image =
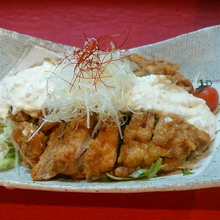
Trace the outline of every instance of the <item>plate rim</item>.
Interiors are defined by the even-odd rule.
[[[22,182],[11,180],[5,180],[0,177],[0,186],[10,189],[16,189],[14,188],[22,189],[50,191],[69,192],[74,192],[95,193],[93,192],[100,193],[131,193],[152,192],[173,191],[192,190],[206,188],[216,187],[220,187],[220,177],[213,177],[209,180],[205,179],[198,182],[195,180],[184,183],[178,183],[178,185],[174,184],[166,184],[159,186],[142,186],[143,181],[142,179],[141,184],[131,187],[127,187],[123,185],[115,187],[110,188],[106,187],[101,187],[97,188],[97,187],[69,186],[63,185],[65,186],[51,185],[52,184],[47,185],[47,183],[51,183],[52,181],[37,182],[35,181]],[[70,48],[70,46],[57,43],[50,41],[37,38],[31,36],[0,28],[0,33],[5,32],[8,34],[18,34],[19,36],[28,37],[28,39],[33,39],[39,43],[51,44],[55,45],[60,46],[60,48],[66,47]],[[188,35],[196,33],[200,33],[202,31],[209,29],[216,28],[220,29],[220,25],[216,25],[214,26],[205,28],[192,32],[184,34],[162,41],[152,44],[142,46],[134,48],[129,49],[127,51],[140,48],[142,49],[147,46],[158,45],[165,42]],[[217,136],[220,137],[220,135]],[[82,180],[85,181],[87,180]]]

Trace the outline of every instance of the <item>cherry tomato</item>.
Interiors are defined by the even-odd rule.
[[[199,98],[201,98],[206,101],[207,106],[209,107],[211,111],[213,111],[218,107],[219,101],[219,95],[217,90],[206,83],[202,84],[204,83],[201,80],[201,85],[197,88],[193,94],[195,96]]]

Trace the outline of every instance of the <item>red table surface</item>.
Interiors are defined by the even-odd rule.
[[[41,0],[37,1],[26,1],[22,0],[8,1],[4,1],[0,0],[0,27],[41,38],[73,46],[77,43],[79,39],[84,39],[84,33],[89,37],[98,37],[104,35],[111,35],[119,33],[132,27],[131,40],[127,47],[132,47],[139,46],[163,40],[205,27],[220,24],[220,1],[187,0],[183,1],[166,0],[142,1],[137,0],[127,1],[114,0],[99,1],[95,0],[91,1],[87,0],[76,1],[64,0],[45,1]],[[0,186],[0,219],[39,219],[43,220],[56,219],[159,219],[220,219],[220,188],[204,189],[188,191],[123,194],[66,193],[25,190],[8,190]]]

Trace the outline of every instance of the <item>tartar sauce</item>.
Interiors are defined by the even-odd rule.
[[[9,109],[12,107],[12,114],[15,114],[20,111],[24,111],[25,112],[33,117],[36,117],[41,109],[44,102],[46,98],[47,93],[46,88],[47,79],[48,77],[54,69],[54,65],[48,62],[44,62],[42,66],[37,66],[23,70],[14,75],[10,75],[3,78],[0,82],[0,118],[4,118],[8,116]]]
[[[136,77],[136,82],[132,89],[126,93],[125,98],[125,103],[131,110],[136,111],[142,110],[143,111],[150,111],[155,113],[159,115],[167,115],[170,113],[181,115],[189,123],[194,125],[199,129],[204,131],[210,135],[211,139],[215,139],[216,123],[216,118],[207,106],[204,100],[195,97],[187,92],[187,91],[168,80],[163,76],[153,75],[149,75],[144,77]]]
[[[143,77],[135,77],[135,83],[129,91],[125,91],[124,98],[124,102],[127,107],[133,111],[150,111],[160,115],[167,115],[170,113],[179,114],[189,123],[195,125],[197,128],[206,132],[210,135],[211,139],[215,139],[216,119],[203,100],[195,97],[187,92],[187,91],[168,80],[163,76],[150,75]],[[20,111],[24,111],[25,112],[33,117],[36,117],[43,105],[47,97],[47,88],[46,90],[47,79],[56,66],[48,62],[44,62],[43,65],[27,69],[19,72],[15,75],[11,76],[7,76],[0,81],[0,101],[1,105],[0,110],[0,118],[4,118],[8,116],[8,111],[12,106],[12,114],[15,114]],[[168,122],[173,119],[167,117],[166,120]]]

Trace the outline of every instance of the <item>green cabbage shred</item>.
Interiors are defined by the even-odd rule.
[[[182,169],[182,172],[184,176],[187,175],[191,175],[195,173],[193,172],[192,172],[186,169]]]
[[[142,169],[139,167],[136,168],[136,171],[126,177],[119,177],[112,175],[108,173],[105,173],[107,174],[100,177],[91,179],[94,181],[98,181],[97,180],[104,182],[109,181],[127,181],[132,180],[149,179],[157,176],[158,171],[163,167],[167,165],[162,165],[162,158],[160,158],[154,163],[153,163],[149,169]]]
[[[10,139],[10,138],[12,131],[12,126],[11,121],[7,120],[0,120],[0,171],[3,171],[11,169],[15,167],[15,149]]]

